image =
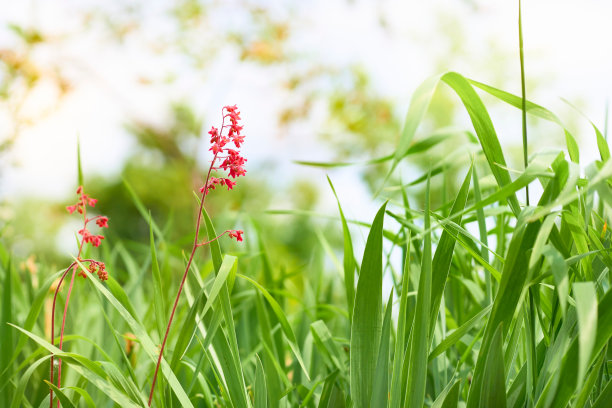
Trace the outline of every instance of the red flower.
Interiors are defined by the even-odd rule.
[[[104,216],[102,216],[96,220],[96,224],[100,227],[104,227],[108,228],[108,217]]]
[[[230,230],[229,229],[228,234],[231,237],[229,238],[234,238],[238,241],[243,241],[243,240],[242,236],[243,232],[242,230]]]
[[[67,211],[71,214],[75,211],[77,207],[76,205],[71,205],[73,206],[68,206],[66,207]]]

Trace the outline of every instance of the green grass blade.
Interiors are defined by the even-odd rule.
[[[77,161],[78,179],[78,183],[79,187],[84,185],[84,180],[82,168],[82,164],[80,148],[80,139],[81,138],[77,137]]]
[[[419,408],[423,406],[425,396],[427,372],[428,352],[430,342],[429,335],[431,295],[432,291],[432,248],[430,226],[430,181],[428,180],[425,193],[424,227],[425,231],[421,265],[421,270],[417,295],[417,300],[410,347],[406,406],[412,408]]]
[[[390,404],[390,408],[399,408],[402,403],[402,370],[405,358],[406,328],[408,318],[407,313],[407,309],[410,274],[410,266],[411,238],[409,230],[407,233],[406,256],[403,273],[400,297],[400,305],[396,335],[395,350],[393,356],[392,376],[391,381]]]
[[[480,406],[487,407],[506,408],[507,403],[504,374],[505,370],[504,365],[503,340],[503,334],[502,325],[500,324],[495,332],[488,351],[484,372],[484,378],[481,390],[480,402]]]
[[[429,338],[432,338],[438,312],[440,308],[440,304],[449,272],[455,246],[456,240],[446,229],[441,236],[434,255],[432,265],[431,303],[429,307],[430,318],[429,325]],[[472,174],[472,164],[462,184],[451,209],[450,216],[460,213],[465,207],[467,201]],[[456,224],[461,224],[461,214],[455,220]]]
[[[470,117],[484,154],[489,164],[490,169],[496,180],[501,189],[512,182],[508,171],[505,169],[506,163],[501,146],[489,115],[485,107],[480,98],[466,79],[458,73],[451,72],[443,75],[442,80],[450,86],[458,95],[462,101]],[[508,203],[514,213],[518,214],[520,209],[517,197],[513,194],[508,197]]]
[[[12,264],[10,257],[6,268],[0,268],[4,270],[4,274],[2,294],[2,309],[0,319],[0,340],[3,350],[0,354],[0,368],[2,375],[0,379],[1,384],[6,383],[12,374],[12,369],[8,365],[12,363],[13,337],[13,331],[9,326],[13,319],[13,310],[12,299],[13,289],[11,273]],[[4,406],[8,406],[10,399],[10,393],[6,392],[3,395],[1,400]]]
[[[27,386],[31,376],[40,365],[50,359],[50,354],[41,358],[30,364],[26,371],[23,373],[19,379],[10,408],[20,408],[25,392]],[[23,335],[26,336],[26,334]]]
[[[444,352],[454,345],[473,328],[478,324],[482,322],[486,315],[490,312],[492,305],[489,305],[479,312],[466,322],[452,332],[431,351],[428,358],[430,361]]]
[[[75,406],[65,394],[63,391],[53,384],[46,380],[43,381],[53,390],[55,395],[60,402],[62,407],[67,408],[74,408]]]
[[[255,398],[254,403],[254,408],[267,408],[267,392],[266,381],[263,366],[258,356],[256,356],[256,370],[255,377],[254,394]]]
[[[206,314],[221,291],[230,276],[235,276],[237,267],[237,258],[233,256],[227,255],[223,258],[223,261],[217,275],[214,280],[207,300],[201,313],[202,315]]]
[[[163,242],[164,238],[163,233],[159,227],[151,217],[150,219],[150,214],[142,202],[129,182],[125,179],[122,180],[126,189],[131,197],[133,202],[139,213],[140,213],[144,220],[150,221],[152,227],[158,239]]]
[[[384,215],[387,202],[379,210],[372,224],[367,240],[357,286],[351,331],[350,346],[350,387],[353,403],[356,408],[364,408],[369,407],[379,347],[382,328],[382,268],[383,250],[382,246]]]
[[[540,226],[539,222],[532,223],[525,225],[524,219],[519,219],[510,243],[498,291],[493,304],[493,308],[486,327],[482,344],[474,372],[474,376],[468,397],[467,408],[479,407],[486,360],[493,337],[498,327],[509,327],[528,277],[528,258],[524,255],[532,248]],[[502,340],[504,334],[502,331]]]
[[[305,375],[310,378],[299,349],[295,335],[282,308],[267,290],[257,282],[249,277],[237,273],[237,276],[251,283],[266,299],[271,307],[281,326],[281,328],[288,342],[291,349],[299,363]]]
[[[431,406],[431,408],[457,408],[458,404],[459,395],[460,387],[461,382],[457,380],[450,383],[447,386],[439,395]]]
[[[576,303],[576,307],[578,319],[579,357],[579,362],[577,375],[577,387],[580,388],[586,374],[588,366],[590,362],[597,331],[597,296],[593,282],[576,282],[573,286],[574,298]]]
[[[344,257],[343,261],[345,290],[346,294],[349,318],[349,322],[352,321],[352,316],[354,304],[355,292],[354,280],[355,272],[355,261],[352,242],[350,232],[339,200],[334,187],[329,177],[326,177],[338,204],[338,207],[342,224],[344,243]]]
[[[153,286],[155,295],[153,300],[157,327],[160,337],[164,331],[166,326],[165,311],[165,304],[163,286],[162,280],[157,258],[151,216],[149,212],[150,247],[152,272],[153,278]]]
[[[391,291],[387,304],[386,310],[383,321],[380,345],[376,367],[370,407],[381,407],[386,406],[389,400],[389,366],[391,334],[391,319],[393,300],[393,291]]]
[[[612,400],[612,381],[608,381],[607,383],[595,401],[591,408],[607,408]]]

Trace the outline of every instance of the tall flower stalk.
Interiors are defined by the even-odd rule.
[[[244,141],[244,137],[241,133],[243,126],[239,125],[240,113],[236,105],[222,107],[222,123],[219,129],[212,127],[209,133],[211,146],[209,150],[213,153],[213,158],[208,169],[204,185],[200,188],[201,198],[197,218],[193,245],[174,303],[161,346],[152,382],[148,403],[151,406],[157,377],[172,322],[175,314],[182,290],[197,249],[214,241],[226,234],[231,238],[242,241],[243,230],[227,230],[211,240],[199,242],[199,232],[201,224],[202,213],[207,195],[218,186],[226,186],[229,191],[236,185],[235,179],[246,174],[244,166],[247,160],[240,155],[239,149]],[[218,172],[222,171],[227,173],[227,177],[212,177],[213,171]],[[226,118],[231,123],[226,125]]]
[[[108,279],[108,274],[104,262],[100,262],[93,259],[82,259],[82,255],[84,244],[90,244],[95,247],[99,246],[104,238],[104,235],[96,235],[91,233],[88,228],[88,224],[93,221],[101,228],[108,227],[108,217],[100,215],[88,218],[87,213],[87,207],[93,207],[97,204],[97,199],[89,197],[84,191],[83,186],[79,186],[76,192],[79,197],[75,204],[65,207],[70,214],[77,212],[82,215],[83,221],[83,227],[77,232],[80,235],[78,252],[75,261],[71,263],[62,275],[55,289],[52,306],[51,321],[51,343],[54,344],[55,326],[55,312],[58,294],[65,279],[68,273],[72,271],[71,277],[66,297],[60,332],[59,349],[63,350],[63,344],[66,316],[75,278],[80,265],[87,264],[89,273],[96,273],[101,282]],[[61,388],[61,375],[62,361],[58,358],[57,379],[57,387]],[[54,356],[52,353],[50,361],[50,383],[54,384]],[[50,408],[53,408],[53,391],[51,388],[50,393]],[[84,278],[88,277],[82,269],[77,274]],[[56,407],[60,408],[60,402],[58,399]]]

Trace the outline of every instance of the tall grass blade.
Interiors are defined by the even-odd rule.
[[[370,403],[382,327],[382,245],[384,216],[387,202],[379,210],[372,224],[367,240],[357,286],[351,331],[350,346],[350,383],[351,397],[355,408],[368,408]]]
[[[580,388],[586,374],[588,366],[590,362],[597,331],[597,296],[593,282],[576,282],[573,286],[574,298],[575,298],[578,321],[579,357],[579,362],[577,375],[577,387]]]
[[[421,268],[413,326],[411,337],[408,371],[408,380],[406,398],[406,406],[412,408],[422,407],[424,402],[426,385],[426,377],[428,357],[428,351],[430,343],[429,329],[430,325],[430,310],[432,290],[432,248],[430,226],[430,179],[426,184],[425,196],[424,225],[425,231],[421,264]]]
[[[348,307],[349,321],[352,321],[352,316],[354,304],[355,292],[354,280],[355,272],[355,261],[352,242],[350,232],[339,200],[334,187],[329,177],[327,177],[328,182],[332,190],[337,202],[342,224],[344,243],[344,257],[343,261],[345,289]]]
[[[506,408],[507,402],[505,384],[504,371],[503,334],[502,324],[500,324],[495,332],[488,350],[484,372],[484,378],[481,390],[480,402],[480,406],[487,407]]]
[[[391,334],[391,320],[393,301],[393,291],[391,291],[387,304],[386,310],[383,321],[380,346],[375,372],[371,402],[370,406],[373,407],[378,406],[382,407],[387,405],[389,400],[389,366]]]

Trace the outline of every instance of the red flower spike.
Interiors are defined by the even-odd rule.
[[[204,185],[200,189],[202,196],[197,218],[195,238],[190,256],[183,275],[167,325],[159,353],[153,377],[147,406],[151,406],[157,377],[174,315],[193,259],[197,248],[219,239],[220,236],[227,233],[238,241],[243,241],[242,230],[228,230],[209,241],[199,243],[198,236],[202,218],[202,212],[207,194],[218,185],[225,185],[230,191],[237,183],[226,177],[211,177],[213,171],[218,171],[222,170],[229,173],[228,177],[235,178],[243,175],[247,172],[243,167],[246,162],[245,158],[241,157],[238,151],[224,147],[231,141],[238,150],[245,139],[240,133],[243,127],[237,123],[240,119],[240,113],[236,105],[223,107],[222,112],[223,121],[219,129],[212,127],[208,133],[211,137],[209,151],[213,151],[214,157],[209,168]],[[231,125],[225,125],[225,118],[229,118]],[[220,166],[217,161],[221,161]],[[223,134],[226,129],[227,133]]]

